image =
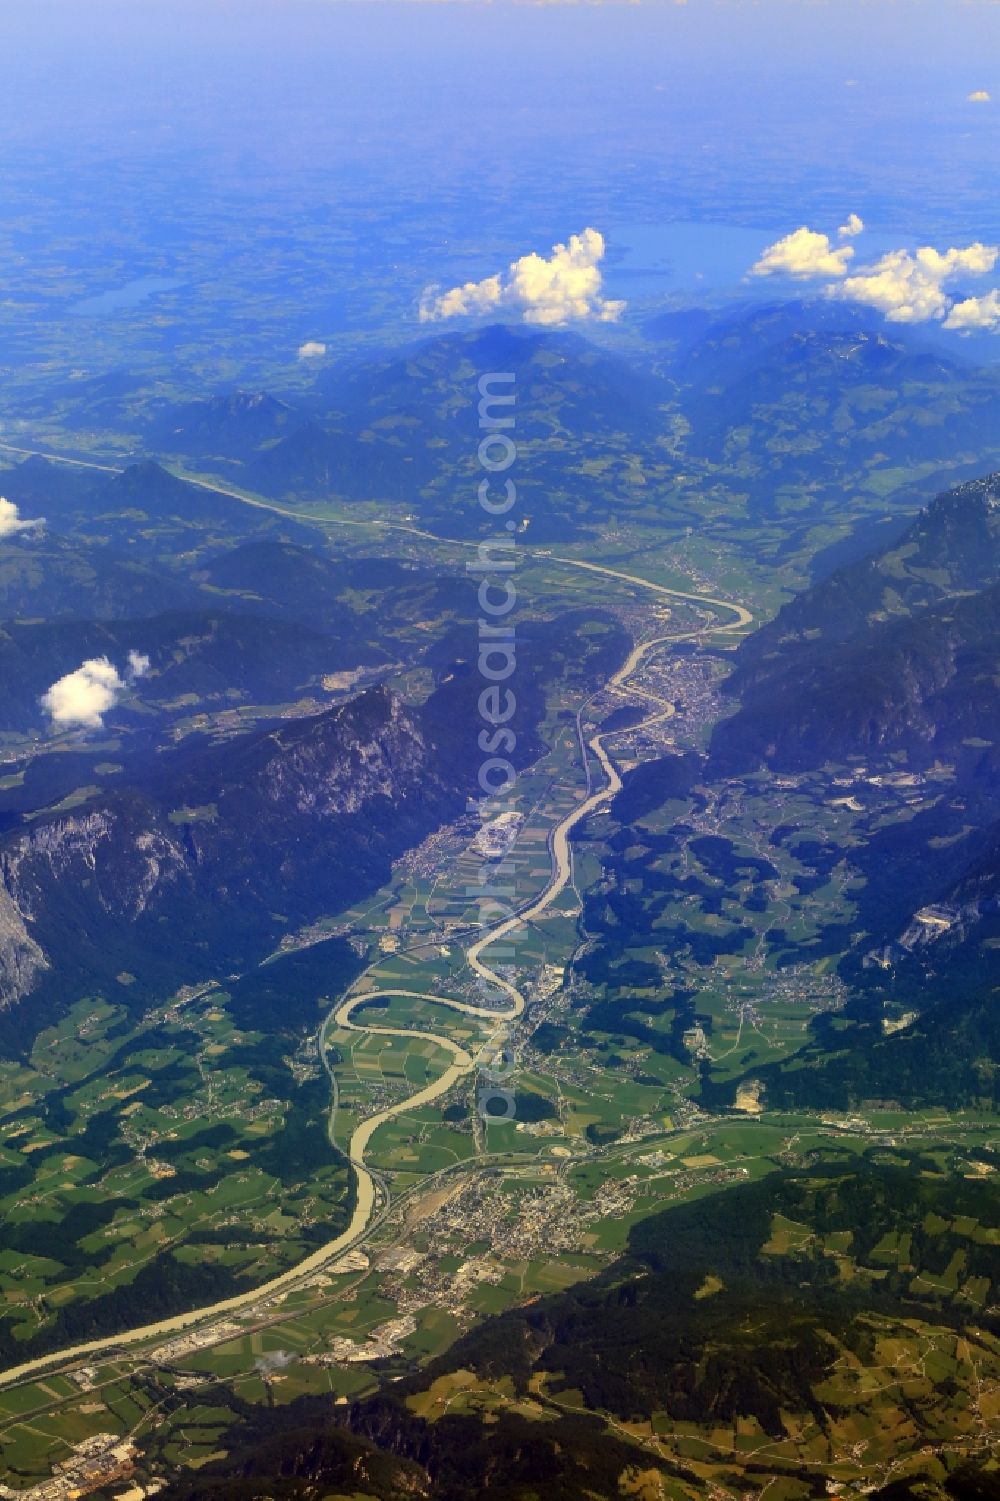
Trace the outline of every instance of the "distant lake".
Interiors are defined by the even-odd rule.
[[[699,282],[715,287],[738,282],[767,246],[786,231],[779,228],[750,228],[733,224],[678,221],[666,224],[623,224],[612,226],[607,235],[609,250],[618,252],[615,269],[624,272],[666,275],[675,285],[684,286]]]
[[[635,290],[724,293],[748,294],[744,278],[765,248],[798,226],[790,221],[775,226],[755,228],[723,222],[678,221],[664,224],[624,223],[609,225],[606,235],[610,256],[607,271],[608,286],[617,292],[614,279],[621,275],[620,293],[627,297],[629,283]],[[853,242],[859,266],[908,241],[906,237],[868,231]],[[758,286],[758,291],[772,297],[777,287],[789,285],[786,278],[776,278]],[[837,221],[818,226],[834,234]]]
[[[83,316],[101,316],[137,306],[158,293],[174,290],[184,285],[182,280],[160,277],[148,276],[135,279],[118,288],[89,297],[73,305],[70,309],[71,314]]]

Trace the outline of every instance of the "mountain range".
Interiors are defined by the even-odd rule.
[[[484,523],[476,507],[478,375],[515,374],[518,526],[532,541],[594,539],[615,529],[614,565],[672,579],[703,499],[710,509],[691,543],[699,590],[803,584],[732,653],[721,637],[672,643],[642,680],[670,700],[669,743],[637,728],[647,709],[597,697],[640,633],[654,628],[636,600],[601,608],[598,579],[568,579],[558,606],[536,592],[546,549],[532,552],[531,609],[518,612],[517,753],[519,768],[553,748],[553,771],[532,808],[584,806],[577,748],[602,734],[624,779],[611,800],[594,795],[574,832],[572,884],[553,924],[531,923],[553,992],[530,980],[516,1045],[539,1087],[512,1150],[480,1157],[468,1101],[455,1093],[429,1127],[446,1142],[432,1171],[516,1189],[529,1209],[550,1188],[640,1184],[615,1246],[584,1239],[526,1298],[523,1270],[497,1253],[475,1300],[365,1367],[364,1396],[264,1404],[212,1370],[212,1420],[230,1422],[164,1501],[698,1501],[771,1488],[788,1501],[824,1494],[837,1479],[886,1501],[993,1501],[996,1480],[981,1442],[982,1372],[995,1354],[1000,1229],[994,1153],[966,1126],[1000,1104],[1000,473],[928,490],[994,461],[997,374],[887,336],[868,313],[834,304],[658,318],[627,359],[570,333],[491,327],[332,366],[294,392],[230,392],[169,402],[123,377],[78,393],[81,411],[128,409],[142,453],[119,473],[28,460],[5,471],[0,488],[41,528],[0,541],[0,1047],[11,1067],[36,1067],[41,1035],[90,997],[109,1003],[108,1042],[169,1006],[181,986],[221,986],[218,1021],[238,1035],[208,1056],[286,1104],[278,1150],[227,1145],[219,1182],[282,1158],[290,1181],[304,1166],[342,1175],[309,1215],[310,1244],[345,1210],[346,1161],[336,1159],[326,1073],[311,1044],[319,1000],[371,963],[378,928],[354,910],[447,824],[471,841],[480,680],[477,600],[463,556],[414,533],[378,531],[370,554],[322,517],[339,504],[447,537],[474,538]],[[89,1255],[90,1200],[74,1204],[57,1262],[65,1275],[3,1330],[4,1351],[35,1354],[251,1285],[246,1245],[279,1238],[251,1203],[238,1227],[225,1215],[91,1300],[68,1274]],[[149,660],[91,734],[51,733],[44,690],[86,660]],[[62,1132],[104,1065],[19,1108],[36,1160],[14,1145],[2,1164],[11,1196],[69,1157]],[[943,1145],[901,1147],[879,1112],[946,1111],[959,1123]],[[9,1255],[46,1258],[62,1202],[17,1224]],[[388,1282],[377,1241],[358,1297],[391,1307],[423,1274]],[[161,1172],[198,1166],[167,1114],[155,1129]],[[171,1418],[189,1401],[174,1383],[183,1361],[149,1375],[150,1403]],[[207,470],[277,506],[246,503],[173,469]],[[97,1185],[114,1125],[98,1121],[85,1140]],[[182,1197],[203,1179],[152,1177],[148,1198]],[[787,578],[762,572],[768,548],[794,550]],[[401,1155],[387,1177],[394,1198],[418,1177]],[[107,1226],[146,1212],[106,1195]],[[122,1111],[121,1163],[132,1161],[135,1117]],[[151,1474],[177,1463],[144,1434]],[[866,1111],[864,1127],[837,1135],[847,1112]],[[188,1109],[182,1069],[169,1111]]]
[[[0,1023],[10,1036],[32,1035],[83,984],[121,988],[116,976],[130,976],[122,999],[137,1003],[169,986],[260,962],[282,935],[321,915],[337,911],[387,880],[393,860],[466,808],[481,757],[474,734],[455,736],[455,724],[475,726],[479,682],[472,669],[476,638],[458,627],[427,660],[437,686],[421,704],[407,705],[380,684],[327,711],[215,739],[195,732],[174,748],[127,747],[121,764],[92,769],[101,752],[42,758],[40,778],[29,761],[22,785],[7,792],[7,814],[0,818],[0,1006]],[[625,637],[618,623],[596,611],[578,611],[546,621],[522,622],[525,664],[519,679],[516,764],[530,763],[541,751],[539,730],[551,692],[594,690],[624,655]],[[169,690],[220,688],[233,664],[214,679],[213,652],[225,651],[266,671],[266,655],[247,646],[246,630],[262,633],[282,664],[291,629],[297,651],[304,640],[302,629],[247,615],[215,620],[159,617],[154,626],[189,644],[187,658],[174,654],[162,671]],[[118,646],[120,625],[93,627],[92,648]],[[48,662],[61,626],[22,628],[50,633],[39,648]],[[71,661],[82,645],[75,622],[63,647]],[[120,643],[142,641],[142,623],[129,621]],[[328,638],[316,637],[317,651],[328,650]]]
[[[636,360],[609,355],[575,333],[518,330],[499,326],[426,339],[401,355],[339,363],[321,373],[311,391],[287,399],[264,392],[235,392],[156,411],[143,438],[154,453],[216,455],[224,472],[276,499],[397,503],[444,535],[473,535],[483,522],[473,507],[454,506],[454,487],[476,477],[471,433],[478,372],[496,370],[516,375],[518,440],[522,453],[523,515],[540,540],[586,535],[613,516],[654,508],[664,525],[690,522],[693,501],[676,488],[679,477],[694,470],[704,483],[724,486],[755,521],[790,515],[797,525],[840,519],[846,486],[857,515],[878,513],[880,490],[919,493],[981,469],[1000,452],[990,438],[1000,415],[1000,382],[992,368],[978,369],[910,339],[887,336],[871,309],[822,302],[750,306],[725,315],[668,314],[647,324],[648,346]]]
[[[809,1102],[843,1108],[867,1098],[953,1105],[999,1098],[993,1062],[1000,1044],[997,1022],[1000,975],[996,957],[1000,884],[1000,773],[995,750],[1000,731],[995,668],[1000,651],[1000,476],[988,475],[940,495],[883,548],[834,572],[795,598],[741,646],[727,688],[739,705],[714,731],[709,761],[714,774],[731,775],[765,764],[778,771],[835,776],[855,801],[859,842],[848,857],[857,885],[854,945],[839,967],[852,995],[837,1021],[819,1017],[812,1042],[790,1065],[771,1065],[759,1072],[773,1103]],[[903,816],[887,817],[882,788],[898,786]]]
[[[183,463],[195,462],[248,490],[297,506],[322,501],[390,505],[445,536],[474,536],[485,525],[473,493],[477,478],[476,381],[484,370],[516,376],[516,435],[521,453],[519,518],[540,541],[590,536],[620,516],[654,513],[662,525],[706,524],[705,490],[718,493],[710,524],[728,531],[742,516],[753,522],[743,544],[760,548],[752,529],[778,518],[798,536],[819,523],[855,522],[884,513],[883,497],[896,494],[904,505],[999,460],[1000,382],[994,369],[964,362],[907,334],[889,336],[872,310],[822,301],[747,306],[724,313],[664,314],[646,323],[646,342],[625,359],[572,332],[494,326],[426,338],[401,352],[335,362],[295,391],[237,390],[177,402],[128,378],[75,386],[74,409],[85,426],[106,422],[113,388],[125,405],[113,426],[132,425],[137,451]],[[147,469],[121,487],[121,498],[141,512],[154,499],[160,522],[180,542],[194,515],[212,523],[215,541],[233,531],[231,514],[222,497],[190,506]],[[142,546],[141,535],[117,538],[130,552]]]
[[[717,729],[713,750],[725,762],[749,761],[763,757],[776,766],[805,766],[856,755],[886,755],[904,749],[910,757],[959,754],[965,741],[993,738],[996,707],[989,683],[998,626],[996,584],[1000,562],[1000,476],[990,474],[939,496],[880,551],[844,566],[798,596],[742,645],[728,688],[740,698],[740,711]]]
[[[263,958],[282,932],[343,904],[386,879],[391,859],[463,807],[466,777],[453,739],[442,739],[433,726],[438,704],[410,712],[384,689],[375,689],[326,714],[243,737],[219,747],[186,748],[140,787],[128,787],[97,796],[78,808],[38,818],[0,843],[3,897],[0,996],[7,1007],[41,986],[40,1006],[65,987],[67,974],[110,985],[123,970],[138,976],[138,994],[169,979],[176,984]]]

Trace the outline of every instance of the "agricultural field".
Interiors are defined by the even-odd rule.
[[[326,1233],[343,1214],[347,1175],[335,1157],[310,1161],[287,1140],[298,1132],[298,1112],[310,1109],[302,1099],[318,1081],[318,1066],[294,1059],[271,1070],[265,1082],[254,1069],[260,1034],[235,1027],[223,993],[208,987],[206,993],[169,1003],[136,1023],[121,1010],[96,1001],[79,1003],[58,1027],[39,1035],[28,1066],[20,1069],[0,1126],[5,1246],[0,1267],[3,1347],[8,1361],[96,1327],[123,1324],[156,1308],[158,1288],[193,1299],[206,1291],[235,1289],[296,1261],[315,1236]]]

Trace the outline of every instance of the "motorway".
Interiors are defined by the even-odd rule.
[[[321,1025],[318,1038],[319,1053],[335,1090],[331,1115],[331,1140],[336,1102],[336,1084],[326,1052],[325,1037],[331,1023],[349,1030],[430,1040],[453,1057],[441,1075],[418,1092],[382,1110],[357,1125],[345,1151],[356,1178],[355,1204],[349,1225],[340,1234],[284,1273],[254,1288],[209,1305],[113,1335],[104,1336],[33,1359],[0,1373],[0,1388],[22,1382],[54,1367],[70,1366],[186,1331],[283,1295],[306,1282],[360,1242],[385,1211],[387,1196],[384,1181],[366,1165],[365,1154],[377,1130],[391,1118],[428,1104],[448,1093],[460,1080],[496,1057],[497,1037],[525,1010],[525,999],[518,987],[485,964],[481,956],[489,947],[544,914],[572,879],[571,831],[622,787],[621,777],[604,744],[615,732],[595,733],[588,742],[604,773],[605,785],[572,808],[554,828],[549,844],[551,868],[547,883],[537,898],[478,937],[465,951],[469,968],[488,985],[507,996],[511,1008],[502,1012],[438,995],[396,989],[350,993]],[[475,1055],[439,1034],[351,1022],[351,1012],[379,996],[408,996],[446,1006],[495,1025]],[[675,641],[742,631],[752,624],[752,615],[742,605],[678,590],[592,562],[545,554],[545,561],[586,570],[651,592],[733,615],[727,623],[637,643],[605,687],[622,692],[646,656],[657,647]],[[441,545],[478,546],[440,537],[401,524],[382,522],[380,528],[415,533]],[[200,486],[285,514],[294,514],[199,480]],[[669,716],[673,707],[659,699],[661,711],[631,729],[632,734]]]

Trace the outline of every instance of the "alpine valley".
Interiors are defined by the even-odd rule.
[[[1000,758],[1000,367],[957,356],[846,301],[755,299],[700,312],[653,312],[629,343],[505,322],[319,363],[287,387],[214,390],[125,371],[39,390],[13,380],[3,399],[0,570],[0,1453],[6,1498],[161,1496],[166,1501],[662,1499],[873,1494],[888,1501],[983,1501],[1000,1493]],[[509,376],[518,492],[507,527],[478,505],[480,421],[497,370]],[[500,789],[482,776],[489,755],[507,766]],[[506,590],[502,628],[483,618]]]

